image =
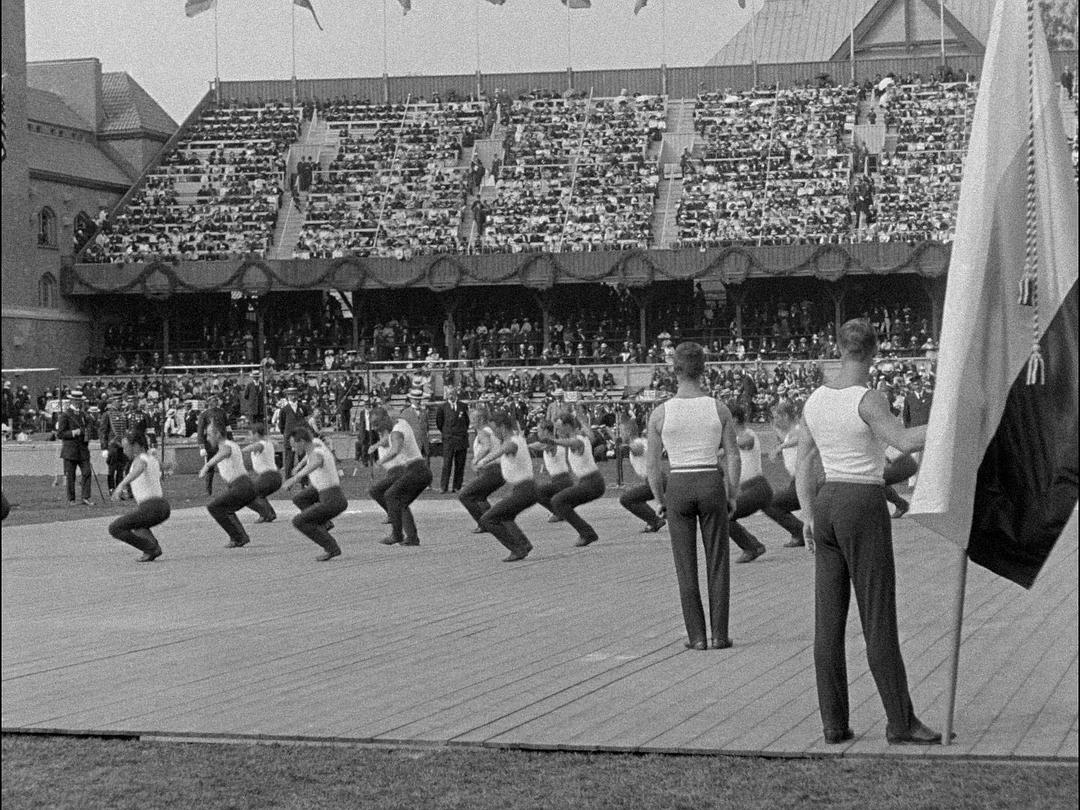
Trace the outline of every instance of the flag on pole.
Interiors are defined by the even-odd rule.
[[[560,0],[564,5],[571,9],[584,9],[591,8],[591,0]]]
[[[494,5],[500,6],[504,4],[505,4],[506,0],[488,0],[486,1]]]
[[[312,4],[311,0],[292,0],[295,5],[309,10],[312,15],[316,25],[321,32],[323,30]]]
[[[648,0],[635,0],[634,14],[637,15],[642,9],[646,7]]]
[[[186,0],[185,7],[185,15],[190,18],[216,7],[216,0]]]
[[[1059,112],[1049,56],[1037,9],[1034,13],[1033,113],[1029,115],[1028,23],[1024,0],[997,0],[961,186],[956,236],[950,264],[934,401],[923,460],[911,510],[917,521],[964,548],[972,561],[1023,586],[1031,587],[1075,508],[1078,488],[1078,381],[1077,188]],[[1034,307],[1019,303],[1029,246],[1035,250]],[[1027,384],[1035,340],[1045,362],[1045,384]],[[1033,119],[1033,148],[1029,156],[1029,118]]]
[[[411,0],[398,0],[403,9],[403,15],[407,14],[411,9]]]

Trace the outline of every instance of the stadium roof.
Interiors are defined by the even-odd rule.
[[[709,65],[746,65],[755,61],[754,35],[756,27],[756,61],[761,64],[847,60],[850,27],[855,23],[857,52],[863,54],[890,49],[909,52],[916,43],[938,42],[938,0],[766,0],[761,10],[709,61]],[[993,8],[992,0],[945,0],[946,42],[954,52],[958,46],[971,53],[982,53],[988,36]]]
[[[61,97],[54,93],[32,87],[26,87],[27,120],[90,133],[94,133],[94,127],[81,116],[69,107]]]
[[[106,72],[101,76],[103,108],[105,120],[100,134],[107,137],[126,134],[149,133],[171,136],[179,126],[130,75],[124,72]]]
[[[28,165],[31,172],[63,177],[73,180],[85,180],[126,190],[133,182],[115,163],[92,142],[31,133],[29,144]]]

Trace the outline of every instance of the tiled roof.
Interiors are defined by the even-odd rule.
[[[30,169],[81,179],[112,184],[127,189],[133,182],[123,171],[91,142],[30,132],[28,161]]]
[[[100,133],[104,136],[142,132],[148,132],[169,136],[178,128],[177,124],[131,76],[123,72],[108,72],[102,74],[102,95],[105,120]]]
[[[852,12],[856,27],[879,0],[766,0],[756,16],[757,60],[760,64],[829,61],[849,36],[852,25]],[[946,0],[945,7],[979,42],[985,44],[988,37],[993,8],[992,0]],[[755,21],[751,20],[709,61],[710,65],[745,65],[754,62],[754,39]]]
[[[27,120],[88,132],[94,132],[94,127],[66,104],[60,96],[54,93],[27,86],[26,90],[27,114]]]

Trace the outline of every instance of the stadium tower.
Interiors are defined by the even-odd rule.
[[[176,124],[127,73],[104,73],[99,60],[91,58],[26,63],[25,0],[4,0],[2,44],[4,119],[2,282],[2,361],[5,368],[56,367],[74,374],[101,335],[94,327],[94,317],[73,299],[64,296],[64,268],[71,263],[77,243],[92,236],[96,217],[119,201],[176,129]]]

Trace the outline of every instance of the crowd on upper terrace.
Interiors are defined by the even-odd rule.
[[[269,246],[282,199],[286,152],[299,134],[301,111],[282,104],[265,105],[252,102],[239,102],[208,108],[133,192],[125,207],[112,219],[103,223],[82,254],[83,262],[142,262],[153,258],[197,260],[218,260],[250,253],[264,255]]]

